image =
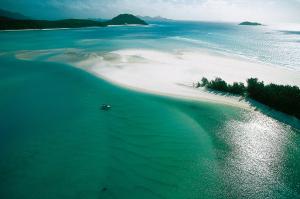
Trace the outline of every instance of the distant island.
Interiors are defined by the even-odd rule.
[[[262,24],[261,23],[253,22],[246,21],[241,23],[238,25],[242,25],[253,26],[261,26]]]
[[[122,14],[108,21],[104,22],[105,25],[148,25],[145,21],[133,15],[129,14]]]
[[[30,18],[21,14],[16,12],[12,12],[7,10],[0,9],[0,16],[13,19],[26,20],[30,19]]]
[[[166,18],[159,16],[154,17],[146,16],[137,16],[140,18],[144,20],[145,21],[150,21],[165,22],[169,22],[174,21],[174,20]]]
[[[110,20],[106,21],[102,21],[86,19],[69,19],[50,21],[52,20],[40,20],[22,19],[18,19],[12,18],[5,16],[0,16],[0,30],[10,30],[33,29],[42,29],[65,28],[72,28],[95,27],[104,27],[112,25],[148,25],[146,22],[133,15],[129,14],[122,14]]]
[[[201,82],[197,83],[196,87],[204,87],[208,89],[229,93],[246,97],[255,100],[276,110],[293,116],[300,119],[300,90],[298,86],[283,85],[271,84],[265,85],[264,82],[259,81],[257,78],[251,78],[247,80],[247,87],[242,83],[235,82],[231,85],[226,82],[220,78],[216,78],[215,80],[210,81],[206,78],[202,78]]]

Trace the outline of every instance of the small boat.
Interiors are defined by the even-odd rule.
[[[104,103],[101,107],[101,110],[108,111],[110,108],[111,110],[111,105],[105,104]]]

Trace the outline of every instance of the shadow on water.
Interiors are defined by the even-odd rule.
[[[254,111],[258,111],[265,115],[266,115],[283,123],[289,125],[294,128],[299,132],[300,128],[300,120],[295,117],[275,110],[255,100],[238,95],[230,94],[224,92],[211,90],[207,90],[209,93],[225,97],[238,98],[239,101],[243,101],[247,103]]]
[[[245,100],[250,106],[254,108],[255,111],[258,111],[281,122],[286,124],[289,125],[294,128],[299,132],[300,128],[300,122],[297,118],[286,114],[275,110],[263,104],[251,99],[247,98]]]

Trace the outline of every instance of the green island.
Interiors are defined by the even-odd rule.
[[[129,14],[122,14],[110,20],[102,22],[100,21],[85,19],[69,19],[50,21],[52,20],[42,20],[20,19],[16,19],[3,16],[0,16],[0,30],[10,30],[33,29],[42,29],[65,28],[72,28],[95,27],[104,27],[112,25],[148,25],[146,22],[133,15]]]
[[[15,12],[13,12],[6,10],[0,8],[0,16],[1,16],[13,19],[20,19],[18,20],[26,19],[26,20],[30,19],[29,17],[25,16],[22,14]]]
[[[256,22],[252,22],[246,21],[239,24],[240,25],[253,26],[260,26],[263,24]]]
[[[220,78],[216,78],[210,81],[207,78],[203,77],[201,81],[197,83],[196,87],[204,87],[208,89],[239,95],[255,100],[276,110],[290,115],[300,119],[300,90],[298,86],[282,85],[273,84],[273,83],[265,85],[263,81],[259,81],[257,78],[253,78],[247,79],[247,86],[240,82],[234,82],[233,84],[229,84]]]

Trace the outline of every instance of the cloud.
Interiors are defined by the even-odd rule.
[[[16,3],[10,0],[1,0],[0,5],[2,7],[16,10],[28,15],[44,18],[81,17],[79,18],[94,17],[99,17],[110,18],[120,13],[131,13],[139,15],[160,16],[177,19],[199,20],[216,21],[236,21],[249,20],[265,22],[300,22],[300,0],[241,0],[20,0]]]

